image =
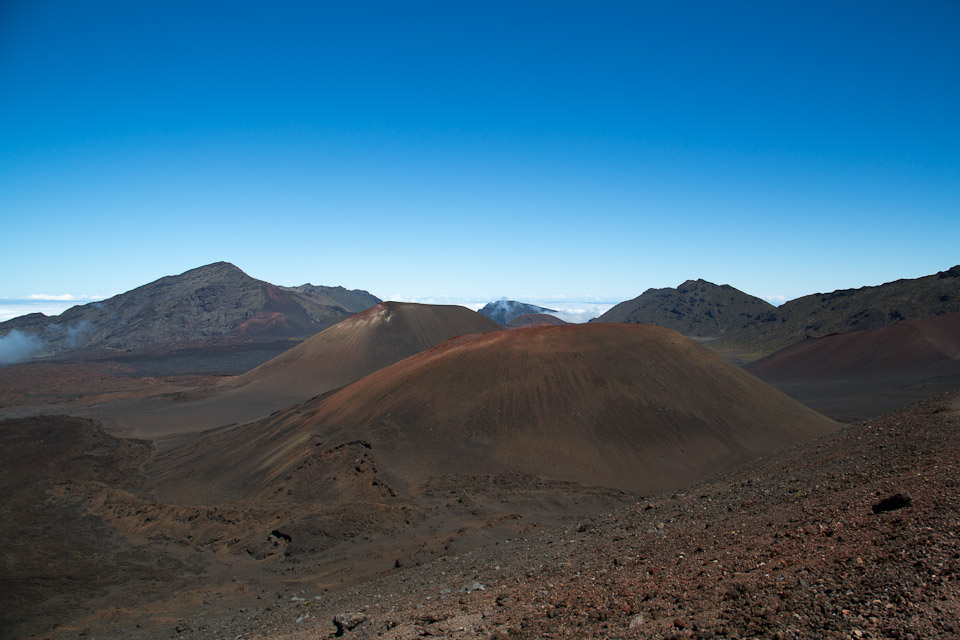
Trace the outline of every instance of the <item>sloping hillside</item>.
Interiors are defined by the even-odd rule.
[[[381,302],[330,327],[270,361],[236,378],[230,385],[237,388],[237,393],[270,395],[298,401],[338,388],[382,368],[427,349],[456,336],[502,330],[497,323],[464,307],[449,305],[433,305],[393,302]]]
[[[960,312],[960,265],[946,271],[916,279],[903,279],[880,285],[812,294],[785,303],[753,323],[725,336],[721,343],[733,345],[753,347],[767,354],[808,337],[874,329],[904,321],[926,318],[944,314]]]
[[[265,420],[214,435],[187,448],[169,452],[157,460],[158,483],[170,491],[183,490],[210,502],[238,495],[270,495],[279,482],[295,494],[311,482],[300,471],[312,468],[315,453],[362,441],[375,461],[381,480],[401,491],[428,478],[452,474],[491,475],[520,472],[550,479],[643,492],[669,490],[833,430],[835,424],[675,332],[647,325],[600,324],[534,328],[463,336],[378,371],[334,393],[294,407]],[[232,460],[227,470],[219,461]]]
[[[542,313],[527,313],[514,318],[506,325],[511,328],[523,328],[537,326],[559,326],[567,324],[567,322],[555,316]]]
[[[905,321],[877,329],[806,339],[745,366],[747,370],[811,407],[834,418],[850,421],[869,418],[960,386],[960,312],[917,320]]]

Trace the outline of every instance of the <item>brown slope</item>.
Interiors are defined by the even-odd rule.
[[[836,425],[675,332],[647,325],[598,324],[543,327],[460,337],[383,369],[327,397],[303,404],[261,422],[220,434],[188,450],[176,451],[158,461],[155,478],[172,493],[190,493],[203,500],[221,500],[242,495],[272,495],[281,481],[290,489],[317,451],[360,440],[369,445],[385,479],[400,490],[427,478],[447,474],[500,474],[520,471],[548,478],[643,492],[673,489],[750,460],[831,431]],[[229,470],[215,461],[231,459]]]
[[[842,419],[851,420],[871,417],[954,388],[960,381],[960,312],[905,322],[876,329],[808,339],[787,347],[745,367],[749,371],[816,409]]]
[[[744,367],[754,374],[766,378],[796,378],[805,377],[870,376],[906,373],[960,358],[960,312],[919,320],[905,322],[873,330],[834,335],[821,338],[810,338]]]
[[[456,336],[502,330],[497,323],[464,307],[449,305],[433,305],[393,302],[382,302],[332,326],[266,363],[236,378],[234,384],[240,392],[279,395],[301,401],[340,387],[384,367],[427,349]]]
[[[464,307],[391,302],[381,302],[324,330],[269,361],[241,375],[225,380],[213,395],[187,403],[175,397],[174,402],[162,401],[149,406],[137,405],[116,410],[106,410],[95,415],[109,420],[111,426],[141,437],[153,437],[171,433],[194,432],[229,424],[247,422],[261,418],[277,410],[338,388],[377,370],[461,334],[503,330],[496,323]]]

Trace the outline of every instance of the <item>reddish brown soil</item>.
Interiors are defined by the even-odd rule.
[[[285,315],[279,312],[264,312],[254,316],[236,327],[229,332],[228,336],[269,335],[291,335],[293,332]]]
[[[265,617],[257,616],[258,630],[277,625],[283,633],[252,633],[252,637],[301,638],[333,636],[335,614],[354,613],[365,617],[364,625],[347,635],[352,638],[414,638],[420,636],[507,638],[955,638],[960,636],[960,412],[960,397],[955,393],[866,424],[852,426],[807,445],[756,462],[702,484],[573,526],[514,540],[473,554],[442,558],[423,569],[407,571],[306,606],[285,600]],[[876,513],[874,507],[895,494],[910,495],[910,507]],[[289,623],[308,610],[315,622]],[[464,593],[475,580],[485,589]]]
[[[64,416],[45,416],[0,422],[0,497],[5,511],[0,530],[6,545],[0,560],[4,578],[0,592],[0,638],[71,629],[73,636],[92,626],[91,637],[123,637],[135,632],[104,629],[132,615],[149,630],[210,605],[210,591],[233,602],[250,600],[264,589],[283,589],[285,584],[305,582],[315,589],[339,589],[400,566],[418,566],[446,553],[460,552],[544,526],[601,513],[631,500],[620,492],[547,481],[520,474],[485,477],[452,476],[432,479],[399,496],[378,476],[375,459],[362,444],[352,443],[316,454],[303,474],[303,484],[283,482],[262,499],[236,500],[216,506],[197,504],[186,492],[168,501],[158,502],[137,469],[151,450],[150,443],[115,438],[90,421]]]
[[[960,392],[867,423],[856,425],[676,492],[649,498],[602,516],[555,527],[532,527],[492,539],[484,547],[438,546],[439,557],[405,558],[382,570],[380,577],[336,588],[336,580],[315,580],[316,565],[289,558],[260,561],[258,573],[215,550],[230,540],[194,542],[190,536],[208,537],[212,522],[241,531],[251,527],[236,510],[179,509],[180,539],[142,538],[133,546],[139,565],[102,561],[79,581],[55,581],[75,561],[68,553],[49,555],[50,537],[37,537],[29,519],[16,521],[4,532],[10,549],[44,549],[50,579],[23,598],[25,583],[7,580],[2,610],[7,631],[38,638],[227,638],[313,640],[341,633],[348,638],[775,638],[956,638],[960,632]],[[129,546],[135,535],[89,494],[73,497],[75,469],[56,485],[46,484],[47,501],[28,496],[22,504],[40,505],[54,513],[72,503],[79,517],[67,522],[84,540]],[[469,503],[475,491],[462,481],[432,489],[433,495],[458,507],[458,495]],[[264,542],[282,549],[296,543],[298,532],[281,529]],[[898,494],[910,496],[909,507],[875,513],[873,507]],[[356,554],[341,546],[341,557],[362,561],[371,549],[361,538],[354,538]],[[4,462],[23,457],[24,450],[3,441]],[[143,524],[150,526],[151,511],[141,507]],[[46,614],[21,617],[41,606]],[[103,589],[112,582],[126,588]]]
[[[612,427],[623,414],[641,425],[658,424],[687,446],[696,425],[782,406],[757,427],[762,434],[794,429],[795,405],[675,334],[651,327],[596,325],[521,330],[460,338],[251,427],[223,430],[159,451],[149,442],[120,439],[90,421],[55,415],[0,423],[0,638],[325,638],[340,633],[349,638],[543,638],[954,638],[960,636],[960,391],[866,423],[851,426],[684,488],[646,498],[559,479],[558,465],[592,479],[649,473],[659,461],[623,465],[624,452],[606,448],[585,463],[566,462],[612,439],[630,444],[633,432]],[[62,379],[58,394],[96,393],[96,381],[69,367],[14,375],[21,395],[34,382]],[[615,392],[638,384],[647,399],[628,411]],[[907,507],[874,513],[872,507],[897,494],[911,498]],[[108,367],[101,372],[109,387],[126,372]],[[513,429],[493,418],[495,408],[510,415]],[[497,449],[495,439],[512,439],[516,448]],[[554,464],[545,475],[531,475],[537,464]],[[402,444],[408,433],[419,439],[419,448]],[[644,446],[665,444],[647,434]],[[508,465],[523,460],[523,474]]]
[[[433,476],[460,474],[485,475],[522,472],[556,480],[642,492],[673,489],[831,431],[837,426],[677,333],[649,325],[594,324],[524,329],[460,337],[376,372],[335,393],[283,411],[263,421],[216,434],[164,453],[150,466],[158,487],[173,494],[188,492],[204,503],[238,495],[263,495],[284,478],[301,483],[300,470],[316,452],[359,440],[368,444],[386,482],[401,491]]]

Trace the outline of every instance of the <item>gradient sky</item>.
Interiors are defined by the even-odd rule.
[[[37,294],[106,296],[219,259],[232,262],[251,275],[278,284],[324,284],[366,289],[382,298],[632,298],[649,287],[674,286],[691,277],[726,283],[757,296],[785,298],[935,273],[960,262],[960,10],[959,2],[631,2],[619,3],[433,2],[129,2],[0,0],[0,297],[23,298]]]

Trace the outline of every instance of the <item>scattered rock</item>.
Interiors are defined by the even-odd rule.
[[[486,586],[482,584],[475,580],[474,580],[460,588],[459,592],[467,593],[471,593],[475,591],[481,590],[485,590]]]
[[[874,514],[897,510],[912,506],[912,498],[908,492],[904,491],[892,494],[872,506],[872,510]]]
[[[365,615],[361,613],[347,613],[334,616],[333,622],[336,627],[336,636],[343,636],[345,632],[352,631],[364,623],[367,619]]]

